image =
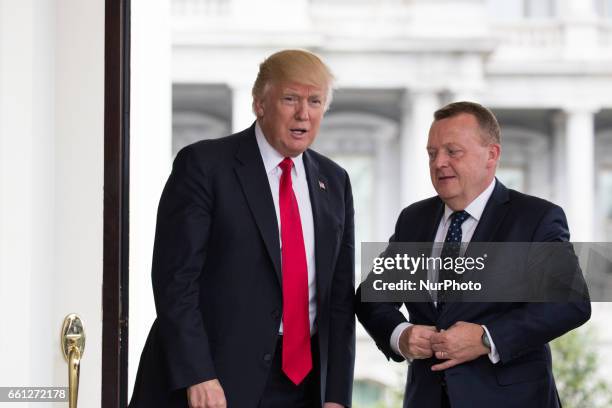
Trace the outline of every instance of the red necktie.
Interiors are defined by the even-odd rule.
[[[279,201],[281,225],[282,284],[283,298],[283,328],[282,369],[291,381],[296,385],[300,384],[312,368],[312,362],[310,340],[308,276],[306,256],[300,216],[298,205],[292,186],[291,172],[293,165],[291,158],[285,158],[280,164],[282,171],[279,190]]]

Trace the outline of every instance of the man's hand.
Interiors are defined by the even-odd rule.
[[[189,408],[226,408],[227,406],[223,389],[217,379],[212,379],[214,380],[205,381],[201,383],[193,385],[187,388],[187,396]]]
[[[344,408],[346,407],[342,405],[337,403],[331,402],[325,402],[323,406],[323,408]]]
[[[413,325],[408,327],[401,333],[399,341],[399,348],[403,355],[412,359],[423,359],[432,357],[433,351],[431,345],[430,339],[436,332],[436,328],[433,326],[417,325]]]
[[[484,330],[479,324],[469,323],[460,321],[451,326],[447,331],[442,331],[431,336],[431,345],[437,359],[445,359],[448,361],[432,366],[432,371],[441,371],[465,362],[473,360],[480,356],[489,353],[489,349],[484,346],[481,339]]]

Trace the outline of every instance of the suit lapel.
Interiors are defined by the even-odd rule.
[[[421,228],[417,229],[420,231],[417,236],[410,240],[412,242],[434,242],[436,233],[440,222],[444,213],[444,203],[439,199],[437,199],[422,219],[424,222]],[[433,322],[435,322],[438,315],[437,309],[430,294],[429,296],[430,301],[423,303],[424,311]],[[431,256],[431,251],[433,248],[433,243],[430,248],[428,256]],[[432,224],[431,220],[435,220]]]
[[[235,170],[247,201],[273,264],[279,283],[282,282],[281,273],[281,260],[278,224],[270,186],[263,162],[257,144],[253,125],[245,132],[238,149],[236,156],[238,163]]]
[[[508,189],[500,182],[496,178],[496,184],[489,200],[486,205],[482,215],[470,242],[493,242],[496,233],[507,213],[509,206],[505,205],[509,200],[509,196]]]
[[[422,242],[434,242],[435,238],[439,224],[443,216],[444,212],[444,203],[438,199],[432,207],[430,214],[424,219],[429,220],[436,220],[432,225],[431,221],[426,223],[427,227],[424,231],[424,234],[422,238]]]
[[[330,263],[339,238],[337,233],[338,227],[331,214],[328,189],[328,185],[326,177],[320,173],[319,165],[314,157],[309,151],[305,151],[303,155],[304,166],[306,170],[309,193],[313,215],[315,246],[315,257],[316,283],[318,296],[321,300],[328,289],[331,276],[331,270]]]

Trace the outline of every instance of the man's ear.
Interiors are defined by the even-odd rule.
[[[253,103],[253,108],[255,115],[259,118],[263,116],[264,116],[264,106],[263,99],[261,98],[254,98]]]
[[[497,164],[499,161],[501,157],[501,145],[497,143],[493,143],[489,145],[489,149],[488,153],[489,155],[488,159],[494,163],[492,164]]]

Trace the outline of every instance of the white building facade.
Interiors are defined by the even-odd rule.
[[[492,109],[502,125],[503,151],[498,176],[507,186],[553,201],[563,207],[568,215],[573,241],[612,241],[612,0],[257,0],[171,0],[172,151],[167,147],[170,158],[183,146],[200,139],[220,137],[249,126],[255,118],[251,111],[251,89],[260,61],[278,49],[305,48],[320,54],[337,77],[337,91],[314,148],[340,162],[349,171],[354,187],[358,241],[387,241],[401,208],[434,194],[429,178],[425,146],[433,112],[449,101],[474,100]],[[359,326],[356,380],[364,399],[377,398],[377,384],[395,385],[401,383],[405,366],[387,362]],[[611,334],[603,330],[601,346],[610,350]]]

